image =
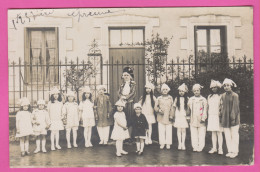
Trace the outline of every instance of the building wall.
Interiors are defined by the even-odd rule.
[[[76,61],[77,56],[80,62],[86,58],[94,38],[99,43],[99,47],[102,53],[103,61],[106,62],[109,58],[108,33],[108,27],[113,26],[141,26],[145,27],[145,40],[150,39],[152,34],[158,33],[163,37],[173,37],[168,50],[168,60],[176,59],[177,56],[185,59],[190,55],[194,55],[194,25],[226,25],[228,29],[227,35],[228,43],[228,53],[230,57],[233,56],[239,58],[245,55],[249,58],[253,59],[253,9],[250,7],[232,7],[202,8],[200,7],[196,8],[129,8],[121,9],[117,8],[111,9],[64,9],[32,10],[8,10],[8,56],[9,62],[15,61],[17,65],[20,59],[23,64],[24,58],[25,27],[59,27],[59,61],[65,62],[65,56],[69,60]],[[17,83],[19,80],[19,74],[17,69],[14,74],[12,69],[9,69],[9,89],[15,89],[19,91],[20,87]],[[64,83],[64,76],[61,81]],[[79,19],[79,12],[81,16]],[[23,67],[21,69],[23,74]]]

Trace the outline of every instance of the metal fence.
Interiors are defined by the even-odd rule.
[[[208,60],[194,60],[191,56],[185,59],[182,59],[178,57],[173,60],[169,61],[161,66],[160,69],[155,67],[152,63],[147,63],[148,58],[144,62],[134,61],[127,61],[123,63],[117,61],[113,62],[113,56],[111,61],[102,62],[102,59],[92,63],[95,65],[91,68],[95,70],[95,74],[91,74],[88,77],[83,75],[83,79],[79,77],[74,81],[80,83],[80,87],[87,85],[91,87],[95,98],[96,86],[101,84],[106,85],[108,91],[111,96],[112,102],[115,102],[117,93],[114,90],[118,90],[119,86],[122,82],[121,78],[123,67],[128,66],[133,67],[135,72],[135,80],[137,84],[137,98],[142,95],[144,85],[146,80],[153,80],[155,75],[147,71],[148,68],[153,68],[153,72],[155,72],[163,69],[164,72],[157,76],[156,80],[158,85],[170,80],[185,78],[191,79],[200,73],[215,70],[223,69],[224,66],[228,66],[232,68],[238,67],[242,67],[250,71],[253,71],[253,59],[247,59],[246,55],[242,58],[238,59],[234,57],[226,61],[221,61],[215,62]],[[89,62],[85,61],[79,61],[78,57],[75,61],[68,62],[66,58],[63,62],[61,61],[57,64],[42,64],[38,63],[34,64],[28,64],[19,58],[19,60],[10,62],[8,66],[9,72],[9,113],[12,114],[19,110],[19,100],[23,97],[27,97],[30,99],[32,107],[35,107],[38,99],[43,99],[48,102],[49,98],[49,92],[53,86],[59,86],[62,94],[66,93],[69,89],[73,89],[72,84],[68,82],[68,80],[66,76],[69,69],[73,67],[75,71],[89,67]],[[80,90],[77,96],[81,95]]]

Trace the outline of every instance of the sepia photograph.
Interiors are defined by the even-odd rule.
[[[8,75],[9,121],[9,168],[97,167],[116,167],[195,166],[251,166],[255,164],[254,150],[254,64],[253,7],[247,6],[238,7],[167,7],[145,8],[82,8],[46,9],[8,9]]]

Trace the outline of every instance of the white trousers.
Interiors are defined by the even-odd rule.
[[[205,146],[205,142],[206,128],[205,126],[200,127],[196,127],[190,126],[191,136],[191,141],[193,149],[199,150],[203,150],[204,146]]]
[[[172,143],[172,124],[165,125],[165,124],[158,123],[158,127],[159,139],[159,144],[162,145],[166,145],[164,144],[171,145]]]
[[[98,133],[101,141],[108,142],[109,138],[109,134],[110,126],[106,126],[108,127],[97,127]]]
[[[227,148],[229,153],[238,153],[239,151],[239,125],[234,126],[229,128],[224,128],[224,132],[226,141]]]

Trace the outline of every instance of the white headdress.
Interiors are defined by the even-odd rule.
[[[225,79],[223,82],[222,86],[225,84],[230,84],[232,86],[237,87],[236,83],[230,79],[226,78]]]
[[[188,88],[186,84],[184,83],[178,87],[178,90],[181,90],[185,92],[188,92]]]
[[[219,81],[211,80],[210,88],[217,87],[219,87],[219,89],[222,85]]]
[[[196,89],[200,89],[204,87],[199,84],[194,84],[192,90]]]

